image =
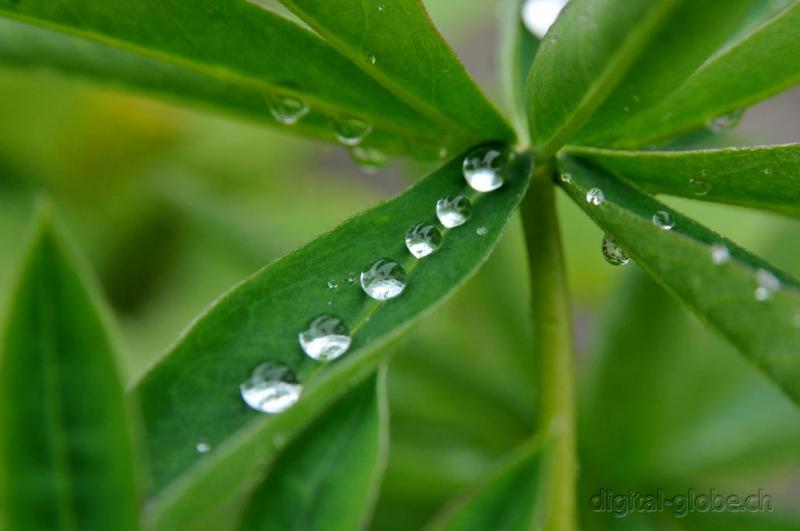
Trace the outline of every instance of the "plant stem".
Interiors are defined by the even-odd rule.
[[[545,462],[540,491],[543,497],[540,516],[544,519],[540,528],[546,531],[572,531],[576,528],[575,491],[577,471],[573,356],[570,301],[567,290],[561,242],[555,208],[555,187],[553,181],[554,170],[551,163],[537,163],[530,187],[523,202],[522,211],[530,272],[532,324],[533,325],[536,372],[537,416],[540,431],[549,442],[545,446]]]

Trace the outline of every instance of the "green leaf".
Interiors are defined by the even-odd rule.
[[[645,271],[670,292],[681,300],[705,322],[724,336],[792,398],[796,402],[800,401],[800,355],[795,347],[800,338],[800,284],[792,276],[778,270],[729,241],[604,171],[569,157],[563,157],[560,162],[563,170],[571,175],[571,182],[564,187],[568,194],[598,225],[615,239]],[[593,188],[603,191],[604,199],[599,206],[587,201],[587,192]],[[655,223],[658,213],[669,215],[674,225],[670,231],[662,228]]]
[[[3,500],[2,527],[11,530],[138,530],[138,489],[134,467],[133,437],[128,424],[130,417],[116,363],[112,341],[105,326],[105,319],[84,279],[77,271],[72,258],[53,229],[48,214],[40,216],[25,256],[11,299],[0,350],[0,486]]]
[[[575,142],[603,146],[613,143],[618,136],[628,136],[628,123],[669,97],[677,89],[717,51],[766,20],[793,0],[784,0],[765,2],[761,0],[695,0],[690,2],[682,2],[623,78],[575,137]]]
[[[364,528],[376,498],[385,463],[388,440],[388,407],[385,389],[385,369],[379,376],[367,379],[340,399],[319,419],[279,456],[266,479],[252,493],[240,529],[250,531],[280,529],[297,529],[327,531],[348,531]]]
[[[543,500],[539,494],[539,478],[543,466],[541,454],[543,441],[537,436],[519,447],[488,475],[456,498],[426,527],[426,531],[482,531],[490,529],[500,531],[529,531],[535,529],[537,520],[536,514],[541,508]]]
[[[531,161],[525,154],[514,161],[506,185],[495,192],[474,197],[473,215],[466,225],[445,232],[440,250],[416,263],[404,246],[404,235],[411,226],[422,221],[435,222],[435,203],[442,196],[465,191],[461,158],[456,158],[393,200],[368,211],[259,272],[222,297],[141,380],[136,388],[147,429],[149,456],[153,466],[151,516],[166,528],[189,516],[201,517],[209,499],[222,499],[247,480],[255,464],[273,452],[273,435],[294,433],[322,411],[351,382],[371,372],[381,358],[379,348],[427,312],[465,280],[485,260],[527,188]],[[305,387],[300,401],[281,415],[262,415],[248,409],[239,397],[239,386],[255,367],[266,360],[281,362],[293,369]],[[303,355],[296,338],[310,319],[321,313],[334,313],[347,322],[354,337],[350,352],[341,360],[324,367]],[[409,286],[399,299],[381,303],[368,299],[357,284],[346,280],[377,258],[385,256],[399,260],[408,270]],[[197,455],[194,444],[204,439],[215,449],[209,454]],[[340,287],[331,290],[327,285],[328,279],[335,279]],[[484,236],[475,233],[479,226],[488,229]]]
[[[449,138],[434,124],[399,100],[313,33],[255,3],[238,0],[217,0],[154,2],[116,0],[98,3],[90,0],[68,0],[56,3],[45,0],[0,0],[0,15],[56,33],[51,36],[37,35],[35,41],[42,54],[20,51],[20,30],[6,26],[7,35],[4,55],[21,56],[27,61],[53,66],[171,95],[177,92],[190,99],[206,101],[218,105],[224,98],[226,107],[253,109],[258,97],[276,94],[301,99],[318,115],[308,117],[315,128],[322,126],[327,118],[357,117],[371,124],[375,130],[395,134],[410,140],[448,142]],[[93,42],[95,46],[83,45],[65,35]],[[62,44],[66,47],[53,55],[53,49]],[[126,66],[112,64],[122,59]],[[157,62],[156,71],[149,72]]]
[[[527,115],[525,97],[525,90],[527,78],[541,41],[525,27],[521,16],[522,0],[507,0],[502,3],[502,11],[500,63],[501,67],[502,83],[506,105],[517,122],[517,126],[520,131],[527,131]]]
[[[527,98],[530,133],[535,152],[542,157],[550,156],[568,141],[593,113],[662,26],[680,0],[574,0],[566,6],[540,46],[527,81]]]
[[[313,109],[294,125],[281,124],[271,113],[261,89],[158,59],[86,40],[82,38],[7,19],[0,19],[0,61],[25,68],[47,67],[74,75],[140,92],[163,99],[229,113],[251,120],[263,122],[293,134],[300,134],[331,142],[338,141],[324,112]],[[404,138],[395,133],[377,129],[370,133],[364,143],[394,153],[406,151]]]
[[[343,54],[401,99],[427,116],[445,130],[475,142],[491,140],[512,140],[515,134],[476,85],[433,25],[420,0],[396,0],[389,2],[382,0],[280,0],[283,4],[314,29]]]
[[[656,62],[664,66],[658,70],[643,71],[642,76],[651,76],[649,83],[642,82],[636,93],[641,95],[642,111],[627,120],[619,121],[619,102],[615,111],[597,115],[597,125],[602,121],[609,132],[589,130],[577,140],[585,144],[619,147],[633,147],[651,144],[703,125],[716,117],[736,110],[740,110],[800,83],[800,62],[796,60],[800,53],[800,2],[794,0],[787,8],[756,26],[749,27],[732,42],[723,43],[720,49],[696,65],[690,73],[681,72],[681,76],[671,75],[662,83],[662,73],[674,65],[682,70],[689,66],[677,51],[672,54],[665,48]],[[717,32],[713,28],[719,23],[716,10],[709,10],[702,19],[707,19],[707,24],[696,28],[693,32]],[[691,33],[675,32],[673,39],[680,39],[681,51],[684,37],[693,38]],[[734,13],[739,2],[727,2],[728,6],[719,12]],[[649,91],[655,91],[656,97],[648,96]],[[654,84],[661,85],[661,89],[653,88]],[[726,16],[720,22],[725,25]],[[674,83],[682,76],[679,84]]]
[[[722,203],[746,206],[796,215],[800,213],[800,144],[688,151],[625,151],[594,148],[568,148],[567,153],[589,159],[628,179],[651,193],[661,193]]]

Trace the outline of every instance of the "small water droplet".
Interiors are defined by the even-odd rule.
[[[541,39],[545,36],[549,29],[556,20],[563,7],[567,4],[568,0],[528,0],[523,4],[521,15],[524,25],[532,34]]]
[[[258,411],[266,413],[279,413],[289,408],[299,400],[302,390],[302,386],[297,380],[296,376],[292,370],[278,362],[265,362],[254,369],[252,376],[240,385],[240,391],[242,398],[249,407]]]
[[[353,159],[362,171],[368,174],[374,174],[388,165],[391,160],[388,154],[381,150],[373,147],[356,146],[351,149],[351,155]]]
[[[706,125],[709,130],[714,133],[717,134],[734,129],[741,120],[744,113],[743,109],[737,109],[727,113],[716,117],[708,121]]]
[[[447,228],[454,228],[462,225],[468,221],[471,216],[472,208],[470,201],[463,195],[447,196],[438,200],[436,206],[436,211],[437,217],[442,225]]]
[[[765,269],[758,269],[756,272],[757,287],[754,293],[756,300],[761,301],[765,301],[769,299],[773,293],[780,288],[780,281],[773,273]]]
[[[692,178],[689,183],[693,194],[697,196],[704,196],[708,194],[712,187],[711,183],[705,180]]]
[[[480,236],[484,236],[488,234],[488,232],[489,232],[487,227],[482,226],[476,229],[476,234]]]
[[[406,272],[402,266],[395,261],[388,258],[381,258],[372,263],[368,268],[361,272],[360,281],[363,290],[370,297],[376,300],[382,301],[397,297],[403,292],[406,286]]]
[[[206,453],[210,451],[211,450],[211,446],[207,443],[203,441],[196,443],[195,448],[198,453]]]
[[[332,126],[339,142],[347,146],[355,146],[361,143],[364,139],[372,130],[372,126],[366,122],[357,118],[349,117],[341,117],[331,121]]]
[[[560,175],[560,179],[562,183],[569,184],[572,182],[572,175],[569,173],[563,173]]]
[[[653,223],[658,227],[664,230],[671,230],[674,226],[674,221],[672,215],[667,211],[662,210],[655,213],[652,218]]]
[[[466,181],[474,190],[481,192],[489,192],[500,188],[504,181],[503,177],[509,157],[509,149],[487,146],[483,146],[472,150],[463,160],[463,173]]]
[[[300,333],[298,337],[301,348],[311,359],[322,361],[328,361],[336,359],[346,353],[350,346],[351,340],[348,327],[342,319],[329,314],[323,314],[316,317],[309,322],[306,330]]]
[[[419,259],[428,256],[437,250],[441,244],[442,240],[442,235],[435,225],[421,223],[415,225],[408,230],[405,237],[405,242],[408,249],[412,255]]]
[[[764,174],[768,175],[772,174],[772,169],[770,168],[765,168],[762,170]]]
[[[630,112],[630,108],[629,106],[625,106],[624,109],[625,112]]]
[[[368,63],[373,65],[376,63],[377,59],[375,55],[368,55],[367,59]]]
[[[348,285],[349,284],[353,284],[356,282],[357,278],[357,277],[356,273],[350,273],[347,278]]]
[[[309,107],[306,103],[299,99],[277,94],[265,94],[265,98],[269,111],[276,120],[285,125],[292,125],[296,123],[310,111]]]
[[[592,188],[587,191],[586,197],[586,201],[591,205],[598,206],[602,204],[604,200],[604,194],[602,190],[598,188]]]
[[[385,10],[385,5],[383,4],[379,4],[377,7],[378,11],[380,11],[381,12]]]
[[[338,288],[339,285],[337,280],[335,279],[329,279],[326,284],[329,289],[334,289]]]
[[[610,264],[616,266],[625,265],[629,263],[630,259],[626,252],[622,248],[609,234],[605,234],[602,241],[601,247],[604,258]]]
[[[730,259],[730,251],[725,245],[717,243],[712,245],[710,249],[712,261],[715,265],[720,265],[726,262]]]
[[[437,153],[437,157],[440,159],[445,159],[448,155],[449,152],[447,148],[443,146],[438,149]]]
[[[638,94],[634,94],[632,97],[633,101],[635,102],[639,102],[640,100],[640,96]]]

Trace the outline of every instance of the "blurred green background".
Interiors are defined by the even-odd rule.
[[[286,136],[257,125],[170,106],[46,71],[0,67],[0,290],[3,300],[32,215],[35,196],[48,195],[93,265],[117,319],[126,375],[132,378],[168,347],[193,317],[226,289],[264,265],[360,211],[400,191],[430,168],[403,159],[374,175],[362,174],[343,149]],[[589,512],[589,498],[603,487],[612,491],[709,488],[740,495],[765,488],[776,501],[773,516],[793,530],[800,519],[800,413],[741,357],[636,270],[636,265],[613,269],[600,254],[601,232],[562,196],[560,204],[574,310],[579,375],[582,473],[581,506],[587,529],[779,529],[774,521],[719,515],[675,520],[670,514],[616,518]],[[395,351],[389,378],[392,424],[390,461],[373,528],[388,531],[418,529],[442,504],[531,434],[534,426],[530,332],[527,325],[527,279],[520,227],[514,221],[494,256],[468,286],[410,334]],[[741,209],[666,198],[668,202],[794,274],[800,275],[798,221]],[[472,73],[493,97],[499,94],[497,69],[498,28],[494,2],[427,1],[432,17]],[[800,91],[793,91],[749,110],[731,142],[750,144],[800,140]]]

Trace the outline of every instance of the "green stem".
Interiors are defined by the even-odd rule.
[[[541,431],[549,443],[545,445],[546,463],[542,479],[543,509],[543,524],[540,528],[546,531],[572,531],[576,528],[575,493],[577,470],[576,462],[574,376],[570,302],[567,290],[561,243],[555,208],[555,187],[553,183],[554,167],[548,163],[537,163],[529,190],[523,202],[522,209],[530,272],[532,321],[534,332],[534,346],[536,367],[537,417]]]

